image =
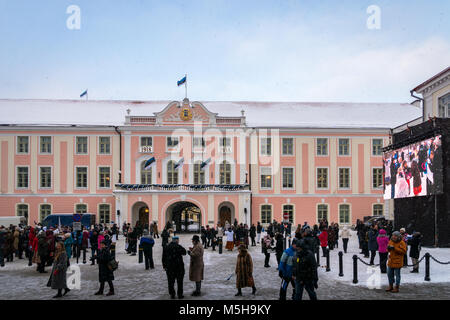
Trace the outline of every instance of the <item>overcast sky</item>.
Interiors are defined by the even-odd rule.
[[[127,0],[122,1],[92,0],[41,0],[37,1],[15,0],[0,0],[0,98],[50,98],[79,99],[79,95],[88,87],[89,99],[178,100],[184,98],[184,87],[177,87],[176,81],[188,73],[188,95],[191,100],[210,101],[306,101],[393,102],[412,102],[409,90],[450,65],[450,1],[426,1],[402,0],[372,1],[228,0],[187,0],[173,1]],[[66,23],[70,15],[65,12],[70,5],[78,5],[81,11],[80,30],[68,30]],[[381,10],[381,29],[367,29],[367,7],[377,5]]]

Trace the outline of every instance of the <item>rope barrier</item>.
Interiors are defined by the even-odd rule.
[[[449,265],[450,263],[450,261],[446,262],[442,262],[438,260],[432,256],[430,254],[430,258],[439,264],[445,265]]]

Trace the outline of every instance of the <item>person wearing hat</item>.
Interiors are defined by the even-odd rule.
[[[67,256],[68,262],[68,266],[70,266],[70,259],[72,255],[72,246],[74,242],[72,237],[71,233],[67,232],[69,233],[64,234],[64,243],[65,249]]]
[[[109,291],[107,295],[108,296],[114,295],[114,288],[113,284],[114,276],[113,270],[109,268],[108,264],[112,260],[111,255],[108,248],[107,243],[104,239],[100,244],[100,249],[97,256],[95,257],[97,260],[99,271],[99,278],[100,286],[99,290],[94,295],[103,295],[104,287],[107,281],[109,286]]]
[[[377,239],[378,248],[380,263],[380,267],[381,273],[386,273],[386,264],[388,255],[388,251],[387,249],[389,241],[389,237],[386,235],[386,231],[384,229],[380,229],[379,232]]]
[[[412,237],[408,241],[408,245],[411,247],[409,255],[412,261],[413,267],[413,271],[412,269],[411,273],[418,273],[419,271],[419,266],[418,262],[420,253],[421,241],[422,236],[420,232],[414,232]]]
[[[295,295],[295,283],[292,277],[292,270],[295,256],[296,252],[296,247],[297,243],[295,238],[292,243],[291,247],[288,248],[283,252],[278,265],[279,275],[282,280],[280,289],[279,300],[286,300],[287,289],[290,282],[292,286],[293,290],[292,297],[296,296]],[[281,237],[282,239],[282,234]]]
[[[162,263],[167,275],[169,292],[171,299],[175,299],[175,288],[174,290],[175,279],[177,282],[177,294],[179,299],[183,299],[183,282],[185,271],[184,267],[183,256],[186,255],[186,249],[179,244],[179,236],[173,236],[171,243],[163,247]]]
[[[406,243],[402,239],[401,232],[395,231],[392,235],[387,247],[389,254],[387,274],[389,283],[389,286],[386,292],[392,292],[394,293],[399,292],[400,281],[401,279],[400,273],[403,266],[403,257],[406,253]],[[394,277],[395,279],[395,288],[393,287],[394,283]]]
[[[318,288],[318,280],[317,267],[316,260],[313,253],[308,249],[308,245],[303,239],[297,240],[295,248],[296,248],[296,254],[293,260],[292,274],[292,278],[295,282],[295,289],[294,300],[302,300],[303,290],[306,290],[311,300],[317,300],[317,296],[314,290]]]
[[[145,269],[149,271],[149,268],[154,269],[153,252],[153,247],[155,242],[152,236],[150,235],[148,230],[144,230],[143,232],[143,236],[140,240],[140,244],[143,249],[144,258],[145,264]]]
[[[252,294],[255,295],[256,289],[254,282],[253,273],[253,264],[252,259],[245,245],[241,244],[238,248],[239,253],[237,259],[235,271],[236,277],[236,288],[239,290],[235,296],[242,296],[242,288],[247,287],[252,287]]]
[[[403,258],[403,260],[404,258],[403,267],[406,267],[408,263],[408,258],[407,260],[408,254],[408,243],[409,237],[410,237],[408,233],[406,233],[406,229],[405,228],[401,228],[400,231],[401,237],[404,242],[405,242],[406,246],[406,252]]]
[[[201,281],[203,280],[204,266],[203,257],[204,249],[200,243],[200,239],[198,235],[194,235],[192,239],[193,247],[189,248],[187,253],[189,254],[190,258],[189,276],[189,280],[195,282],[196,288],[194,292],[193,290],[192,296],[201,296]]]

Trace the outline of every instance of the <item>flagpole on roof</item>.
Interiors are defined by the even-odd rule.
[[[187,98],[187,74],[185,74],[185,80],[186,78],[185,83],[185,98]]]

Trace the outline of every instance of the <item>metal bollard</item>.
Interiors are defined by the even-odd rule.
[[[338,253],[339,257],[339,276],[342,277],[344,276],[343,271],[343,252],[341,251]]]
[[[291,242],[291,237],[289,237],[288,242],[290,248],[291,246],[292,243]]]
[[[357,262],[358,258],[357,255],[353,255],[353,283],[356,284],[358,283],[358,277],[357,272],[358,274],[357,266]]]
[[[141,245],[139,245],[139,254],[138,263],[143,263],[143,249]]]
[[[111,257],[114,258],[115,258],[116,250],[116,246],[115,244],[111,244]]]
[[[84,248],[83,251],[83,264],[87,263],[86,262],[86,248]]]
[[[430,281],[430,254],[427,252],[425,255],[425,276],[424,280],[426,281]]]
[[[320,266],[320,249],[318,246],[316,249],[316,258],[317,266]]]
[[[223,241],[221,236],[218,241],[219,250],[219,254],[222,254],[223,250]]]
[[[330,270],[330,251],[331,250],[327,249],[326,254],[326,272],[329,272]]]
[[[285,236],[283,239],[283,249],[286,250],[286,248],[287,242]]]

